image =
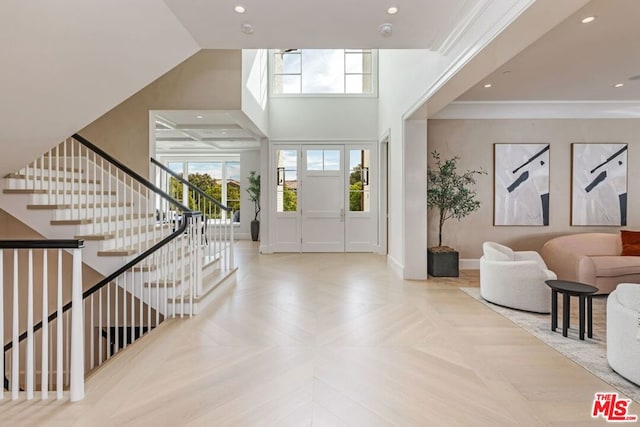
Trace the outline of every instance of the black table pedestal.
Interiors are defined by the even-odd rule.
[[[551,330],[555,332],[558,326],[558,310],[557,297],[560,292],[563,297],[563,318],[562,333],[564,337],[568,337],[568,331],[570,324],[570,296],[577,296],[579,300],[579,339],[584,341],[585,329],[585,301],[586,299],[587,337],[593,338],[592,303],[592,296],[598,289],[592,286],[576,282],[557,280],[549,280],[544,283],[551,287],[552,297]]]

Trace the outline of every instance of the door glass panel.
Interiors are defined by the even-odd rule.
[[[324,150],[324,171],[340,171],[340,150]]]
[[[306,150],[306,170],[311,171],[340,171],[340,150]]]
[[[297,163],[298,157],[297,150],[276,150],[276,212],[293,212],[297,211],[297,183],[298,185],[297,174],[298,170]]]
[[[349,210],[356,212],[369,212],[371,207],[371,201],[369,177],[370,167],[370,150],[349,150],[349,157],[350,172],[349,179]]]
[[[307,170],[312,171],[323,171],[323,150],[306,150],[306,158]]]

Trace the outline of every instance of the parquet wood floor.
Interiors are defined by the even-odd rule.
[[[478,272],[464,272],[460,278],[422,281],[403,281],[395,276],[383,257],[370,254],[280,254],[259,256],[255,244],[242,241],[238,246],[239,269],[237,283],[218,290],[217,300],[195,319],[168,321],[157,331],[123,352],[87,379],[85,400],[78,403],[0,401],[0,426],[369,426],[557,426],[606,424],[589,416],[594,394],[612,388],[498,314],[459,291],[458,286],[478,286]],[[632,404],[632,413],[640,413]]]

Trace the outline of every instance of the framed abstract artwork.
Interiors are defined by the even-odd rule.
[[[627,220],[627,144],[621,143],[572,143],[571,225],[578,226],[626,226]]]
[[[494,147],[494,225],[515,226],[549,226],[549,173],[550,145],[545,143],[526,143],[522,144],[496,143]]]

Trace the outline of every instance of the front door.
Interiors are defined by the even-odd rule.
[[[374,144],[276,145],[273,152],[274,174],[269,181],[275,184],[275,208],[273,214],[272,248],[274,252],[376,252],[378,245],[378,229],[377,162]]]
[[[301,251],[306,252],[345,252],[345,192],[344,185],[345,181],[344,170],[344,146],[324,146],[305,146],[302,150],[302,191],[299,195],[301,200],[300,208],[301,228]]]

